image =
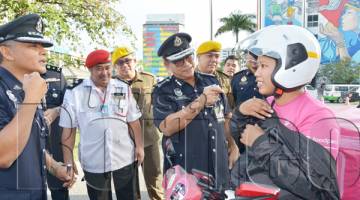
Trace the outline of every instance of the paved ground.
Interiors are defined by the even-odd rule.
[[[357,104],[354,103],[350,105],[340,104],[327,104],[334,112],[337,117],[340,117],[351,120],[352,122],[356,124],[356,126],[360,128],[360,108],[356,108]],[[86,186],[85,182],[80,182],[82,181],[78,180],[74,185],[72,189],[70,190],[71,200],[84,200],[88,199],[87,195]],[[143,176],[140,169],[139,169],[140,173],[140,188],[141,192],[142,200],[147,200],[149,199],[144,182]],[[81,179],[83,177],[82,170],[78,170],[80,174],[78,179]],[[78,163],[77,166],[80,167],[80,163]],[[116,199],[115,194],[112,195],[114,195],[114,199]]]

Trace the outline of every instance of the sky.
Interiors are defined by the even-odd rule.
[[[146,14],[185,14],[185,24],[184,31],[190,34],[193,38],[192,45],[195,48],[204,41],[210,40],[210,8],[209,4],[210,0],[121,0],[116,9],[126,18],[126,23],[130,26],[137,38],[135,43],[137,50],[137,57],[141,59],[142,57],[142,49],[143,41],[142,39],[143,25],[146,21]],[[223,17],[227,17],[232,11],[240,10],[244,14],[256,14],[257,6],[257,0],[213,0],[213,34],[215,34],[216,30],[223,24],[218,20]],[[235,43],[235,38],[232,33],[225,33],[213,39],[222,43],[223,48],[234,47]],[[239,41],[247,35],[247,33],[241,33],[239,36]],[[122,41],[122,44],[129,45],[130,43],[126,41]]]

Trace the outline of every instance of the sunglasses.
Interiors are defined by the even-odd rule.
[[[124,66],[125,64],[129,64],[135,59],[125,58],[127,59],[119,60],[116,62],[116,65],[120,66]]]
[[[178,67],[179,66],[183,66],[185,64],[185,60],[189,60],[189,59],[193,60],[193,54],[189,54],[191,55],[188,55],[178,60],[173,61],[169,61]]]

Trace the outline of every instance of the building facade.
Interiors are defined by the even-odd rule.
[[[184,24],[184,14],[154,14],[152,15],[147,15],[147,20],[143,27],[143,70],[151,73],[159,77],[164,77],[168,75],[166,68],[164,66],[161,58],[157,56],[157,51],[161,45],[163,41],[171,35],[180,31],[183,30]]]

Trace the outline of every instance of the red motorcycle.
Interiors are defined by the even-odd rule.
[[[215,182],[214,178],[210,175],[201,171],[193,169],[191,174],[187,173],[181,166],[177,165],[166,171],[163,182],[163,186],[165,189],[165,196],[166,200],[251,200],[277,200],[281,189],[275,187],[266,185],[258,184],[247,182],[241,184],[233,191],[220,191],[215,188]]]

